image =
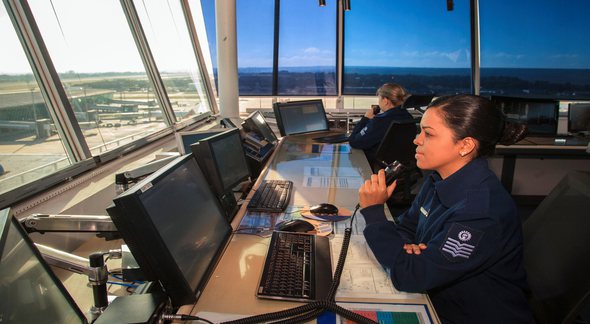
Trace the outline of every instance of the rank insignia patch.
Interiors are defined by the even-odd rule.
[[[470,258],[484,233],[482,232],[454,222],[449,230],[441,248],[440,247],[441,252],[449,261],[456,262],[464,261]]]

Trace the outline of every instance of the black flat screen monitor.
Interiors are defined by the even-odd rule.
[[[569,104],[568,115],[568,132],[573,134],[578,133],[590,133],[590,103],[573,103]]]
[[[16,218],[9,215],[8,208],[0,211],[0,322],[15,323],[87,323],[86,318],[69,294],[61,282],[55,275]]]
[[[528,128],[528,135],[537,136],[555,136],[557,132],[558,108],[560,103],[556,100],[548,99],[526,98],[494,96],[491,99],[496,106],[503,111],[509,121],[510,120],[527,124]]]
[[[307,133],[321,131],[328,131],[329,127],[322,100],[305,100],[303,101],[293,101],[273,104],[273,108],[281,135],[282,136]]]
[[[239,130],[234,128],[208,138],[203,139],[196,143],[191,145],[191,149],[195,157],[209,184],[217,196],[228,219],[232,220],[239,208],[233,192],[233,188],[243,181],[250,177],[250,172],[246,158]]]
[[[191,145],[191,149],[201,169],[217,195],[221,195],[230,191],[238,184],[247,179],[250,175],[242,144],[242,140],[238,129],[231,129],[224,132],[201,140],[196,143]]]
[[[275,134],[268,124],[263,116],[259,111],[255,111],[246,118],[244,122],[244,126],[248,131],[252,131],[256,133],[267,141],[273,143],[277,141],[277,138]]]
[[[215,196],[208,185],[193,155],[189,154],[181,157],[156,172],[115,198],[114,203],[107,211],[121,234],[148,280],[158,280],[171,300],[173,306],[177,306],[195,303],[201,293],[231,234],[231,228]]]
[[[176,136],[178,150],[182,155],[191,153],[190,145],[195,143],[203,139],[223,132],[228,129],[213,129],[201,131],[191,131],[177,132],[175,136]]]

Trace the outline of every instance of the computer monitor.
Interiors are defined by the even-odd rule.
[[[17,219],[9,214],[9,209],[0,210],[0,322],[19,323],[87,323],[86,318],[67,291],[61,282],[55,275],[43,258]]]
[[[194,131],[189,131],[179,132],[175,133],[177,144],[178,150],[182,155],[191,153],[190,145],[195,143],[203,139],[223,132],[228,129],[222,128],[217,128],[219,129],[214,129]]]
[[[586,103],[573,103],[569,104],[568,115],[568,132],[573,134],[578,133],[584,133],[590,136],[590,102]]]
[[[115,198],[112,205],[107,210],[122,237],[148,280],[158,280],[171,300],[173,306],[177,306],[195,303],[201,293],[231,234],[231,227],[217,200],[192,154],[182,156]]]
[[[244,121],[243,128],[248,131],[251,131],[256,133],[267,141],[273,143],[277,141],[277,138],[275,134],[268,124],[263,116],[259,111],[255,111],[250,114]]]
[[[322,100],[305,100],[303,101],[293,101],[280,103],[278,102],[273,104],[273,108],[281,135],[282,136],[307,133],[319,131],[328,131],[329,127]]]
[[[528,134],[534,136],[555,136],[557,132],[558,111],[559,101],[551,99],[525,98],[511,97],[493,96],[491,100],[506,116],[508,120],[524,123],[528,125]]]
[[[204,139],[191,145],[191,149],[201,169],[205,175],[214,192],[218,196],[223,207],[227,214],[228,218],[233,218],[237,209],[237,204],[232,189],[241,182],[249,178],[250,173],[242,145],[242,140],[238,129],[231,129],[224,132]]]
[[[227,118],[222,118],[220,121],[220,125],[224,128],[238,128],[232,119],[225,117]]]

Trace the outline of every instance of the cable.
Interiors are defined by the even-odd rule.
[[[145,282],[136,280],[127,281],[120,275],[122,274],[118,274],[110,272],[109,271],[109,275],[110,275],[116,279],[120,280],[124,282],[131,282],[135,284],[142,284]]]
[[[224,322],[224,324],[243,324],[265,322],[269,322],[275,320],[283,319],[295,316],[309,312],[314,310],[319,306],[319,302],[312,302],[307,304],[289,309],[275,312],[257,315],[252,316],[232,321]]]
[[[106,282],[109,284],[117,285],[133,288],[137,288],[137,285],[125,283],[109,281]]]
[[[169,321],[179,320],[182,321],[190,321],[188,320],[195,321],[202,321],[210,324],[214,324],[214,323],[204,318],[198,317],[198,316],[179,314],[163,314],[162,316],[162,320]]]

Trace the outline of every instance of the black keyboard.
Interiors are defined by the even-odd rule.
[[[315,284],[315,276],[314,272],[315,260],[314,254],[315,248],[315,236],[303,233],[285,232],[273,232],[262,276],[258,290],[259,296],[270,298],[281,298],[293,300],[306,299],[314,300]]]
[[[261,115],[262,113],[263,117],[268,118],[273,118],[274,120],[275,116],[274,111],[261,111]]]
[[[247,208],[251,211],[268,212],[270,213],[283,212],[286,208],[289,202],[293,185],[293,182],[288,180],[264,180],[256,190],[249,203]]]
[[[348,141],[349,134],[345,133],[340,134],[332,135],[331,135],[313,138],[313,140],[314,140],[321,143],[340,143]]]

